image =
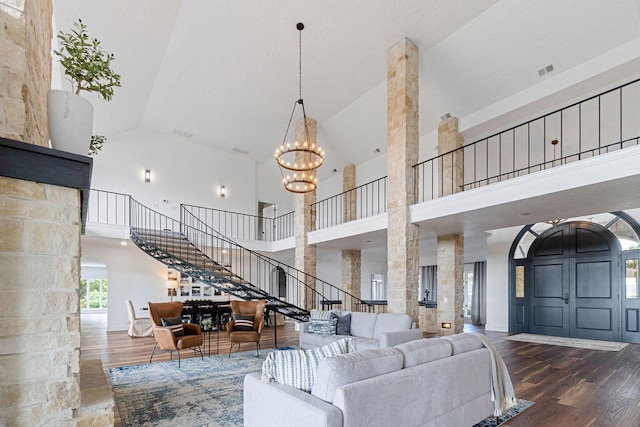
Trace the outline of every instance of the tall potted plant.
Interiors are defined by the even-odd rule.
[[[53,148],[84,155],[97,153],[101,148],[105,140],[104,136],[92,135],[93,117],[93,107],[90,102],[79,95],[81,91],[93,92],[106,101],[112,100],[115,87],[120,87],[120,76],[111,67],[111,62],[115,60],[115,56],[103,50],[98,39],[89,37],[86,26],[79,18],[68,33],[62,31],[57,35],[60,45],[60,50],[54,50],[54,54],[58,57],[66,75],[72,86],[72,92],[60,90],[49,91],[47,104],[48,110],[49,130]]]

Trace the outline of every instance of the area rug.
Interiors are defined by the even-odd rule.
[[[256,357],[255,351],[211,357],[184,359],[179,369],[177,361],[161,362],[149,364],[128,366],[108,369],[116,402],[123,426],[243,426],[243,379],[246,374],[260,371],[266,353],[261,353],[261,357]]]
[[[506,337],[509,340],[541,344],[553,345],[604,351],[619,351],[626,347],[628,343],[583,339],[563,337],[538,335],[522,333]]]
[[[246,374],[253,372],[259,372],[267,352],[262,353],[260,358],[256,357],[255,351],[240,353],[233,353],[230,358],[226,355],[182,360],[180,369],[175,361],[111,368],[109,373],[118,410],[124,427],[143,426],[210,426],[239,427],[243,426],[243,381]],[[532,402],[519,400],[519,405],[511,409],[500,418],[490,417],[476,425],[480,427],[498,426],[531,406]]]
[[[501,425],[508,421],[522,412],[533,405],[535,403],[530,401],[522,399],[517,399],[518,402],[516,406],[513,407],[508,410],[502,415],[498,417],[494,416],[489,417],[479,423],[476,424],[472,427],[496,427]]]

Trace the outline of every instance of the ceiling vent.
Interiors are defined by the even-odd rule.
[[[232,150],[233,152],[238,153],[243,155],[247,155],[249,152],[250,151],[246,150],[236,147],[235,146]]]
[[[176,135],[183,137],[187,139],[191,139],[193,135],[194,134],[178,129],[174,129],[173,132]]]
[[[554,66],[551,64],[548,65],[538,70],[539,77],[540,76],[542,76],[553,71],[554,70]]]

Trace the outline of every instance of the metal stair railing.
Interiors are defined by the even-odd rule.
[[[339,308],[345,310],[359,311],[372,309],[369,305],[359,298],[330,283],[288,265],[283,262],[245,248],[220,233],[197,217],[187,209],[181,209],[181,222],[185,228],[185,233],[190,241],[197,247],[202,249],[209,258],[218,260],[228,269],[253,284],[260,284],[259,288],[267,292],[272,296],[276,295],[295,305],[313,308]],[[278,275],[285,278],[286,288],[281,290]]]
[[[185,232],[190,228],[167,216],[142,205],[131,197],[130,203],[131,211],[131,239],[142,250],[160,262],[200,282],[245,300],[254,299],[265,299],[269,309],[300,321],[308,320],[309,312],[285,301],[273,297],[263,290],[253,285],[220,263],[210,258],[187,239]]]
[[[274,241],[287,238],[292,237],[294,233],[294,217],[292,212],[272,218],[205,207],[187,204],[180,204],[181,208],[190,212],[195,216],[216,229],[223,235],[233,239],[265,241]]]

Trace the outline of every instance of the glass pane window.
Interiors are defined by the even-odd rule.
[[[625,262],[626,272],[625,276],[626,298],[629,299],[639,299],[638,269],[638,258],[635,259],[627,259]]]
[[[473,271],[465,271],[463,276],[464,282],[464,300],[463,304],[464,314],[465,317],[470,317],[471,315],[472,294],[473,288]]]
[[[523,266],[516,266],[516,298],[524,298],[525,296],[525,267]]]
[[[85,279],[81,279],[80,292],[80,307],[81,309],[86,308],[88,308],[87,299],[87,280]]]
[[[107,308],[108,304],[108,283],[107,279],[81,279],[80,286],[80,309],[100,309]]]

